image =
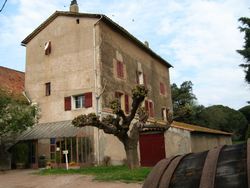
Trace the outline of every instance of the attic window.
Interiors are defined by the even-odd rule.
[[[79,24],[80,22],[80,20],[78,19],[76,19],[76,23]]]
[[[44,52],[45,50],[45,55],[49,55],[51,52],[51,41],[49,41],[45,43]]]

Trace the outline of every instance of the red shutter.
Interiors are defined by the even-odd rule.
[[[124,78],[124,67],[122,62],[120,62],[120,66],[121,74],[120,73],[121,78]]]
[[[65,97],[64,100],[64,105],[65,111],[70,111],[71,109],[71,97]]]
[[[122,78],[124,77],[124,72],[123,63],[119,61],[117,61],[117,77]]]
[[[153,102],[149,102],[149,113],[150,117],[154,117],[154,113]]]
[[[145,109],[148,113],[149,109],[149,103],[146,99],[145,101]]]
[[[143,73],[143,78],[144,86],[147,87],[146,75],[144,74]]]
[[[125,111],[128,115],[129,111],[129,96],[125,94]]]
[[[164,95],[165,95],[165,88],[163,83],[160,83],[160,93]]]
[[[140,72],[136,71],[136,84],[139,84],[139,73]]]
[[[85,108],[92,107],[92,92],[88,92],[90,93],[86,93],[84,94],[85,98]]]

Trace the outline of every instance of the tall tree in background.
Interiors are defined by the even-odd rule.
[[[175,83],[171,85],[172,99],[173,103],[174,119],[174,120],[187,123],[191,123],[195,124],[196,120],[196,115],[204,108],[202,105],[198,105],[196,100],[196,96],[193,93],[193,88],[192,90],[193,85],[191,81],[185,81],[178,87]]]
[[[250,18],[244,17],[242,17],[238,20],[242,23],[242,27],[239,27],[240,31],[244,33],[245,35],[244,37],[245,41],[243,47],[243,49],[239,50],[236,51],[243,56],[246,61],[245,63],[239,65],[242,67],[243,67],[246,74],[245,77],[246,82],[249,84],[250,84]]]
[[[148,91],[143,85],[137,85],[132,91],[132,107],[129,115],[125,115],[124,111],[121,108],[121,103],[117,100],[111,101],[110,105],[113,111],[114,115],[109,115],[100,119],[96,114],[92,113],[85,115],[81,115],[76,117],[72,122],[73,125],[78,127],[91,126],[96,127],[103,130],[107,134],[111,134],[118,138],[118,139],[123,145],[126,153],[127,161],[129,168],[131,169],[135,168],[139,166],[138,154],[137,149],[139,138],[139,132],[141,128],[146,127],[153,127],[150,125],[146,125],[148,117],[147,113],[144,109],[140,107],[144,99],[147,95]],[[168,121],[162,128],[168,129],[171,122],[171,116],[168,116]],[[139,116],[136,120],[136,113]]]

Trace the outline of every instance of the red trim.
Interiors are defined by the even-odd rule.
[[[129,97],[126,93],[125,96],[125,113],[127,113],[128,115],[129,111]]]
[[[70,111],[71,109],[71,97],[65,97],[64,100],[64,105],[65,111]]]
[[[92,92],[88,92],[90,93],[86,93],[84,94],[85,98],[85,108],[86,108],[92,107]]]

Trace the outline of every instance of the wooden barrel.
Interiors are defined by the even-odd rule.
[[[196,153],[192,153],[161,160],[156,165],[148,176],[144,183],[143,188],[245,188],[250,187],[250,139],[248,142],[242,144],[226,146],[221,146],[205,152]]]

